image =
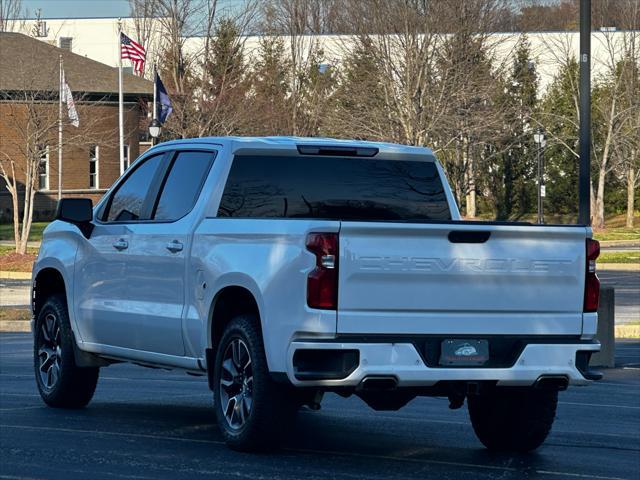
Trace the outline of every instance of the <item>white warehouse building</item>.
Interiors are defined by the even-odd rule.
[[[111,66],[118,66],[119,45],[117,35],[119,18],[79,18],[77,19],[34,19],[22,20],[11,26],[12,30],[31,35],[41,40]],[[540,93],[546,90],[561,65],[561,60],[573,55],[577,60],[579,49],[579,32],[534,32],[526,34],[530,44],[533,57],[540,80]],[[592,33],[592,77],[596,78],[608,69],[609,63],[620,58],[624,36],[630,32],[612,31],[598,31]],[[323,51],[327,64],[339,65],[350,36],[346,35],[320,35],[312,37]],[[495,64],[510,65],[511,55],[522,34],[516,33],[495,33]],[[150,78],[151,65],[158,56],[161,48],[163,39],[161,22],[157,20],[152,23],[150,39],[146,42],[147,54],[146,76]],[[191,37],[186,39],[185,47],[190,55],[197,55],[202,49],[204,42],[202,37]],[[128,36],[137,41],[135,18],[122,18],[122,29]],[[247,55],[251,56],[256,51],[260,36],[246,37],[245,44]],[[130,68],[129,60],[124,60],[124,68]]]

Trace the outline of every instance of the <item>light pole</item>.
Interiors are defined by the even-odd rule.
[[[580,157],[579,180],[579,214],[578,223],[584,225],[591,225],[590,198],[590,164],[591,142],[591,82],[590,77],[591,67],[591,0],[580,0],[580,73],[579,94],[580,106],[579,111],[580,115],[579,122],[579,149]]]
[[[538,219],[537,224],[544,224],[543,200],[546,194],[544,182],[544,148],[546,145],[546,139],[543,130],[539,129],[534,135],[534,142],[537,146],[538,180]]]
[[[152,120],[149,126],[149,133],[152,138],[152,146],[155,146],[157,144],[157,140],[160,135],[162,130],[161,125],[162,125],[158,119],[158,106],[157,102],[158,88],[158,81],[159,79],[155,63],[154,62],[153,69],[154,74],[153,93],[153,109]]]
[[[156,145],[157,141],[157,138],[160,136],[162,128],[161,129],[161,124],[155,117],[151,122],[149,126],[149,133],[152,138],[152,145]]]

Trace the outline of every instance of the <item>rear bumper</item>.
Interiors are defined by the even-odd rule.
[[[599,342],[583,343],[539,343],[526,345],[513,365],[505,368],[467,367],[448,368],[440,367],[429,367],[425,362],[413,343],[378,343],[307,341],[294,341],[289,345],[287,361],[287,377],[292,384],[299,386],[356,387],[367,377],[395,377],[398,387],[425,387],[434,385],[441,381],[493,381],[502,386],[531,386],[542,376],[565,376],[571,385],[585,385],[591,382],[583,374],[584,367],[576,362],[577,352],[596,352],[600,350]],[[301,350],[337,350],[337,356],[342,351],[358,351],[359,355],[355,365],[345,370],[345,378],[323,378],[309,379],[309,375],[301,376],[294,366],[294,354]]]

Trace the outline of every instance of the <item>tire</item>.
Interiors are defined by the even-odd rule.
[[[240,315],[231,320],[225,329],[216,352],[214,368],[214,405],[218,426],[228,446],[234,450],[245,451],[261,451],[276,448],[293,422],[297,411],[295,397],[290,389],[273,381],[269,373],[257,316],[253,315]]]
[[[544,442],[550,431],[555,417],[558,398],[558,391],[540,390],[529,388],[497,388],[490,393],[468,397],[468,408],[472,425],[479,440],[490,450],[505,451],[527,452],[536,449]]]
[[[99,367],[80,368],[76,365],[74,357],[74,338],[71,330],[65,297],[61,295],[52,295],[41,308],[35,323],[34,338],[34,368],[37,386],[41,397],[48,406],[59,408],[81,408],[87,405],[92,398],[96,387],[99,374]]]

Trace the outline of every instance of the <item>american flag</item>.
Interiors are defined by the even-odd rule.
[[[133,65],[134,71],[140,75],[144,74],[143,73],[146,56],[145,50],[143,46],[133,40],[123,33],[122,32],[120,37],[121,43],[121,59],[130,59]]]

